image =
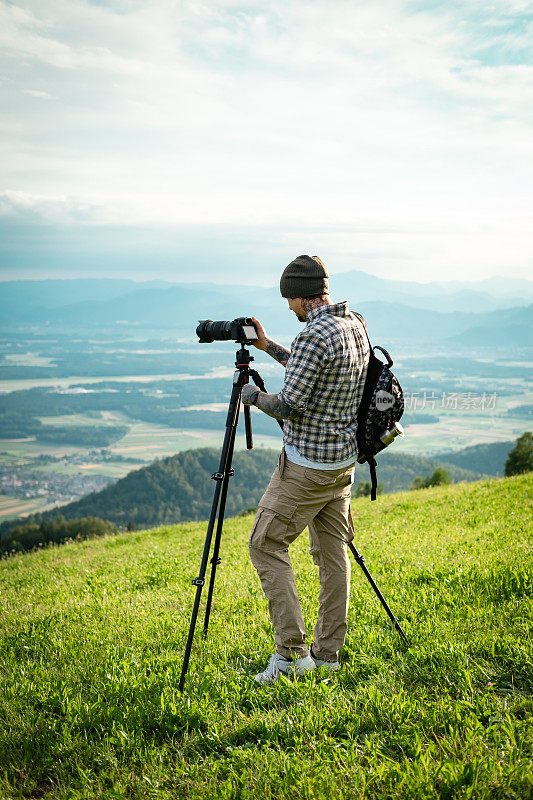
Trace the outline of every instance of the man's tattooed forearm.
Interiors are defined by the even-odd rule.
[[[284,419],[295,420],[300,416],[300,412],[285,402],[279,395],[260,392],[257,399],[256,405],[259,409],[268,415],[277,419],[284,420]]]
[[[290,356],[290,350],[275,342],[273,340],[267,339],[267,343],[266,352],[277,361],[285,367]]]

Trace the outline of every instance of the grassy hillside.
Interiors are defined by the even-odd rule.
[[[194,592],[189,580],[197,574],[206,525],[193,523],[126,534],[15,556],[0,563],[0,798],[220,798],[306,800],[337,798],[528,798],[533,784],[533,698],[531,501],[533,473],[509,479],[484,481],[353,501],[357,545],[413,644],[408,650],[399,641],[360,570],[354,564],[348,640],[340,673],[258,688],[250,678],[264,666],[273,649],[265,602],[245,545],[252,518],[241,517],[226,522],[209,638],[196,637],[184,696],[177,689]],[[303,534],[292,550],[306,619],[311,627],[317,609],[317,578]]]

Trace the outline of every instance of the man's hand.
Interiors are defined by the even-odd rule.
[[[245,384],[242,389],[241,398],[244,405],[255,405],[260,391],[257,387],[250,384]]]
[[[255,317],[251,317],[256,329],[258,339],[252,343],[255,347],[261,350],[266,351],[268,340],[265,330],[260,322]]]
[[[290,356],[290,351],[286,348],[278,344],[269,338],[260,322],[254,317],[252,317],[257,333],[258,337],[257,341],[253,342],[255,347],[266,352],[280,364],[285,367]]]

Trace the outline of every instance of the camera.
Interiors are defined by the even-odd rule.
[[[251,318],[242,317],[237,318],[232,321],[222,321],[200,320],[195,332],[199,338],[199,343],[211,343],[216,340],[219,341],[227,341],[231,340],[243,344],[250,344],[258,340],[256,328]]]

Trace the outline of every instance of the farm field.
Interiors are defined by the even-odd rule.
[[[21,498],[3,494],[0,494],[0,520],[15,518],[21,516],[25,516],[52,508],[55,505],[49,503],[43,498]]]
[[[0,561],[0,795],[3,800],[93,798],[324,800],[413,800],[530,798],[533,785],[532,495],[533,473],[522,476],[381,496],[372,504],[365,497],[352,502],[358,549],[412,642],[408,649],[401,643],[359,568],[353,565],[348,638],[339,672],[259,687],[251,678],[264,667],[274,647],[265,601],[245,545],[253,519],[248,516],[226,521],[209,635],[202,639],[200,617],[184,694],[177,689],[194,593],[190,580],[197,574],[206,524],[194,523],[64,545]],[[317,611],[318,582],[304,533],[291,549],[306,621],[310,630]]]
[[[188,449],[208,446],[221,447],[224,434],[224,425],[220,431],[196,429],[178,430],[163,425],[142,422],[130,424],[130,431],[116,443],[107,448],[109,452],[121,456],[138,459],[140,464],[150,462],[156,458],[163,457]],[[84,448],[36,441],[35,436],[24,439],[0,439],[1,463],[16,463],[29,462],[41,454],[59,457],[63,455],[87,454],[91,448]],[[254,446],[278,447],[282,437],[254,434]],[[236,443],[237,450],[246,447],[244,432],[244,422],[240,423]],[[102,420],[80,421],[74,416],[64,423],[68,425],[83,424],[102,424]],[[61,470],[63,465],[51,463],[45,467],[49,471]],[[48,424],[59,424],[61,417],[45,418]],[[108,464],[102,461],[101,470],[104,474],[112,474],[107,471]],[[116,462],[116,467],[125,467],[127,471],[136,467]],[[50,418],[55,421],[49,423]]]
[[[456,449],[482,443],[515,439],[527,429],[528,419],[507,414],[506,408],[498,408],[494,411],[454,410],[438,409],[415,410],[417,414],[435,414],[440,417],[438,423],[425,423],[421,421],[407,427],[406,438],[395,443],[395,449],[401,448],[404,452],[429,455],[445,450]],[[131,426],[127,435],[109,447],[110,452],[138,459],[142,463],[147,463],[158,457],[164,457],[186,449],[208,446],[220,447],[223,439],[223,426],[220,432],[203,428],[181,430],[147,422],[131,422],[125,414],[103,411],[100,417],[81,414],[65,415],[39,418],[44,424],[58,426],[117,424],[127,424]],[[30,459],[42,454],[55,456],[87,453],[90,448],[36,441],[33,436],[25,439],[0,439],[1,461],[5,464],[7,459]],[[258,445],[278,447],[280,437],[256,434],[254,438]],[[510,404],[533,402],[533,392],[513,397]],[[198,405],[198,410],[225,410],[227,403]],[[244,447],[244,436],[239,434],[237,447]],[[238,431],[244,430],[242,420]]]
[[[108,461],[110,460],[100,461],[97,460],[93,462],[81,463],[57,463],[37,465],[31,465],[32,472],[37,473],[49,474],[52,472],[59,475],[74,475],[85,472],[97,472],[101,474],[119,478],[124,476],[130,471],[144,466],[144,462],[140,460],[137,463],[133,462]]]
[[[96,384],[101,382],[104,378],[93,376],[76,375],[63,378],[44,378],[0,379],[0,392],[8,392],[29,389],[39,387],[60,388],[65,389],[76,384]],[[234,373],[232,368],[219,367],[203,375],[166,373],[153,375],[139,374],[112,376],[106,376],[104,380],[122,383],[162,381],[168,380],[209,379],[215,377],[229,377]]]
[[[458,449],[478,444],[517,439],[528,427],[528,419],[514,417],[501,413],[448,412],[439,410],[435,412],[439,417],[439,423],[426,423],[420,422],[406,427],[406,436],[398,443],[398,448],[407,453],[433,455],[446,450]]]
[[[210,447],[221,448],[225,430],[223,425],[220,431],[196,429],[178,430],[163,426],[147,423],[134,423],[130,428],[128,434],[115,444],[110,447],[109,451],[114,454],[142,459],[147,462],[179,452],[197,447]],[[280,443],[282,437],[272,437],[264,435],[254,435],[254,446],[277,447]],[[236,449],[242,449],[246,447],[244,431],[244,421],[238,425],[240,433],[236,436],[235,445]]]
[[[2,464],[12,461],[30,461],[40,455],[48,455],[56,457],[69,456],[73,455],[79,452],[87,452],[88,448],[80,448],[74,445],[66,444],[57,444],[50,442],[37,441],[32,435],[23,439],[0,439],[0,450],[2,454],[0,458]]]
[[[117,412],[101,411],[103,412],[94,412],[94,414],[66,414],[54,416],[40,416],[39,418],[43,425],[60,426],[101,426],[102,424],[123,423],[128,421],[124,414]]]

